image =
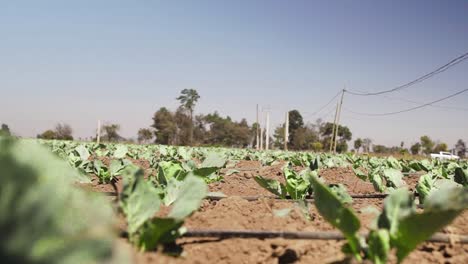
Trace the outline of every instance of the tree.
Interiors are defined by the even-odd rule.
[[[299,111],[297,110],[293,110],[289,111],[289,131],[291,132],[295,130],[304,126],[304,123],[303,118]]]
[[[455,147],[456,154],[460,157],[463,158],[465,157],[466,150],[466,146],[465,142],[461,139],[459,139],[456,144]]]
[[[190,135],[189,140],[190,144],[192,144],[193,138],[193,114],[196,102],[197,102],[200,97],[198,93],[195,89],[183,89],[180,96],[176,98],[176,99],[180,101],[182,107],[189,111],[190,115],[190,121],[191,119],[190,126]]]
[[[112,142],[118,141],[124,139],[118,133],[118,132],[120,129],[120,125],[118,124],[107,124],[102,127],[104,133],[102,137],[103,139],[104,140]]]
[[[438,143],[434,148],[433,152],[434,151],[436,153],[443,151],[447,151],[448,147],[446,143]]]
[[[360,152],[359,151],[363,143],[361,138],[359,138],[355,140],[354,143],[354,148],[356,152]]]
[[[72,129],[70,125],[63,123],[64,124],[58,123],[55,128],[56,139],[67,140],[73,140],[72,131]]]
[[[321,142],[317,141],[315,143],[314,141],[311,145],[311,149],[316,152],[322,151],[323,149],[323,144]]]
[[[175,113],[174,116],[175,123],[177,128],[176,133],[175,144],[178,145],[193,145],[193,122],[192,118],[188,115],[187,114],[183,107],[179,107]]]
[[[147,143],[151,141],[153,137],[153,132],[148,128],[142,128],[138,130],[138,142],[141,143]]]
[[[297,136],[297,130],[304,127],[304,123],[303,118],[299,111],[297,110],[292,110],[288,112],[289,118],[288,127],[289,133],[288,148],[291,149],[299,149],[297,145],[296,146],[295,146],[293,142],[296,142],[296,145],[298,141],[299,140],[295,139]]]
[[[3,135],[10,136],[11,134],[11,132],[8,125],[6,124],[2,124],[1,127],[0,132],[0,136]]]
[[[177,126],[175,122],[175,118],[173,114],[166,108],[162,107],[154,114],[153,119],[153,124],[151,127],[155,128],[155,143],[160,144],[165,144],[167,145],[176,143],[175,142],[177,130]]]
[[[57,137],[57,136],[55,131],[48,129],[50,130],[47,130],[41,134],[36,136],[38,137],[37,138],[50,140],[58,138]]]
[[[422,150],[424,154],[429,155],[432,151],[433,153],[433,148],[435,144],[430,138],[429,136],[425,135],[426,136],[422,136],[420,139]]]
[[[337,152],[342,152],[347,151],[348,146],[346,142],[352,139],[352,134],[348,127],[340,125],[338,126],[337,143]],[[321,126],[320,130],[320,134],[322,138],[322,142],[324,146],[325,149],[330,149],[330,141],[333,141],[334,138],[333,131],[334,124],[329,122],[326,123]]]
[[[301,127],[299,128],[295,131],[295,135],[290,143],[293,149],[298,150],[305,150],[310,149],[312,148],[312,144],[318,140],[318,138],[317,134],[311,127],[307,126],[305,127]]]
[[[388,153],[389,151],[387,147],[383,145],[374,145],[373,148],[373,152],[376,153],[382,154],[383,153]]]
[[[275,128],[273,138],[274,138],[273,145],[278,148],[283,148],[284,146],[284,125],[280,125]]]
[[[420,153],[421,149],[421,144],[418,142],[414,144],[410,147],[410,150],[413,155],[416,155]]]
[[[45,139],[49,139],[49,140],[53,139],[64,140],[73,140],[72,132],[72,128],[67,124],[63,123],[65,124],[58,123],[53,131],[52,129],[47,130],[41,134],[37,135],[37,138]]]
[[[247,147],[252,140],[252,129],[248,125],[246,120],[244,119],[239,122],[233,122],[231,118],[228,116],[225,118],[221,117],[216,111],[215,113],[206,115],[205,120],[206,124],[209,128],[206,134],[206,138],[205,143],[211,145],[219,146],[238,147]]]

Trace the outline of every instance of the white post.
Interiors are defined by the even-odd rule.
[[[259,141],[260,137],[260,129],[259,125],[260,127],[259,120],[259,106],[257,103],[256,112],[256,122],[257,126],[256,133],[256,149],[258,150],[260,149],[260,145]]]
[[[262,126],[260,129],[260,150],[263,150],[263,132],[264,130]]]
[[[266,136],[265,140],[266,144],[265,149],[268,150],[269,150],[269,112],[267,112],[266,115],[266,130],[265,135],[266,133],[265,138]]]
[[[97,143],[100,144],[100,140],[101,128],[101,122],[102,121],[98,120],[97,135]]]

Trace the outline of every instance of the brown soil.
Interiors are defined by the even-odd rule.
[[[336,263],[344,260],[345,256],[341,252],[342,241],[297,240],[275,239],[227,239],[223,240],[200,238],[180,238],[176,243],[183,253],[179,256],[174,257],[158,252],[139,252],[133,248],[122,238],[120,242],[131,250],[136,263]],[[200,209],[186,220],[185,226],[190,229],[268,230],[281,231],[330,231],[335,229],[325,221],[317,212],[314,206],[310,204],[309,213],[312,220],[307,220],[295,202],[263,198],[255,201],[248,201],[238,197],[230,197],[219,201],[204,201]],[[252,178],[257,175],[283,181],[282,170],[284,163],[274,166],[262,167],[258,161],[241,161],[234,167],[240,172],[226,177],[221,182],[209,184],[210,192],[221,192],[229,196],[271,196],[272,194],[260,187]],[[468,263],[468,245],[424,243],[407,257],[404,263]],[[350,169],[342,168],[321,170],[321,176],[325,178],[327,183],[342,183],[352,194],[364,194],[375,193],[372,184],[363,181],[356,177]],[[367,209],[371,206],[381,210],[383,199],[354,199],[352,206],[362,223],[362,232],[367,230],[372,226],[375,216]],[[444,228],[441,232],[457,234],[468,234],[468,212],[464,212],[448,227]],[[92,185],[87,187],[98,191],[113,192],[113,188],[109,185],[99,185],[94,176]],[[412,189],[417,182],[418,176],[409,176],[404,178]],[[275,210],[291,208],[289,214],[283,217],[275,216]],[[142,164],[146,169],[149,164]],[[390,262],[397,262],[393,257]],[[224,173],[231,169],[224,169]]]

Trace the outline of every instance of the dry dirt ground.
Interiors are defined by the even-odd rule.
[[[282,181],[282,164],[273,166],[263,167],[257,161],[240,161],[235,168],[240,172],[225,177],[222,181],[210,184],[209,188],[211,192],[221,192],[230,197],[217,201],[211,201],[205,200],[199,210],[186,220],[185,226],[190,229],[268,230],[281,231],[336,231],[333,227],[323,220],[312,204],[309,209],[310,220],[306,219],[300,209],[292,202],[265,198],[254,201],[247,201],[239,196],[271,196],[272,194],[262,188],[254,181],[253,177],[258,175]],[[201,238],[179,238],[176,243],[182,253],[177,257],[170,256],[159,251],[141,253],[130,246],[125,239],[121,238],[118,242],[131,250],[136,263],[342,263],[346,258],[341,252],[342,241],[298,240],[276,239],[226,239],[222,240]],[[468,263],[468,245],[452,244],[424,243],[408,256],[403,263]],[[350,194],[364,194],[375,193],[373,185],[357,178],[350,169],[342,168],[322,170],[320,174],[329,183],[343,183]],[[358,214],[362,224],[361,230],[366,232],[373,223],[375,216],[370,207],[381,209],[383,199],[354,199],[352,206]],[[449,226],[443,229],[443,233],[468,234],[468,212],[464,212]],[[102,192],[112,192],[113,188],[109,185],[98,185],[97,180],[93,178],[93,185],[87,187]],[[404,178],[412,190],[415,186],[418,176],[409,176]],[[290,213],[282,217],[275,216],[275,210],[290,208]],[[148,168],[148,164],[140,162],[140,166]],[[394,258],[389,262],[396,263]]]

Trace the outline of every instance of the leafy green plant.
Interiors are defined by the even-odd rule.
[[[128,166],[132,164],[131,162],[125,159],[120,159],[116,160],[111,160],[109,166],[107,166],[100,160],[94,160],[93,163],[93,171],[95,175],[99,178],[99,183],[108,183],[115,182],[117,176],[121,175],[122,171]]]
[[[198,209],[207,192],[207,187],[203,180],[198,177],[190,175],[186,176],[176,187],[167,187],[172,189],[161,198],[161,192],[149,181],[144,180],[143,170],[133,166],[126,169],[125,173],[123,190],[120,200],[120,207],[127,218],[129,238],[132,243],[142,250],[151,250],[156,249],[158,245],[170,243],[183,234],[183,227],[184,219]],[[165,217],[156,217],[155,214],[159,211],[162,204],[172,207],[170,213]],[[172,177],[170,183],[176,180]],[[171,196],[170,200],[167,196]]]
[[[2,236],[0,243],[0,262],[5,263],[128,263],[129,259],[124,248],[113,250],[114,233],[112,220],[113,216],[111,206],[104,197],[86,192],[73,186],[73,182],[81,182],[82,175],[72,168],[65,161],[61,160],[46,149],[33,142],[20,140],[16,141],[0,137],[0,232]]]
[[[315,176],[311,179],[314,190],[315,205],[320,214],[330,223],[341,231],[347,239],[347,243],[343,249],[345,253],[350,254],[358,260],[365,258],[371,260],[375,263],[386,263],[389,252],[392,248],[396,249],[396,255],[399,263],[422,242],[428,239],[436,232],[454,220],[468,205],[468,189],[460,187],[439,189],[427,197],[424,203],[424,209],[423,213],[418,213],[412,195],[404,188],[393,191],[384,202],[384,209],[378,218],[377,229],[370,232],[367,239],[357,234],[360,227],[360,222],[353,210],[345,205],[345,203]]]
[[[310,179],[312,176],[317,174],[317,171],[312,171],[309,169],[304,170],[298,173],[288,166],[283,167],[283,175],[285,180],[285,184],[284,184],[277,180],[273,179],[268,179],[261,176],[256,176],[254,179],[258,184],[272,193],[284,199],[288,197],[288,195],[291,199],[300,200],[305,199],[307,195],[311,194],[311,188]]]
[[[203,178],[206,183],[210,183],[212,182],[221,180],[222,178],[218,173],[220,169],[226,166],[227,160],[222,156],[213,152],[208,154],[202,163],[198,167],[195,162],[191,160],[187,162],[182,162],[173,160],[171,161],[162,161],[158,163],[158,175],[157,177],[159,184],[166,185],[170,179],[182,180],[189,175],[198,177]]]

